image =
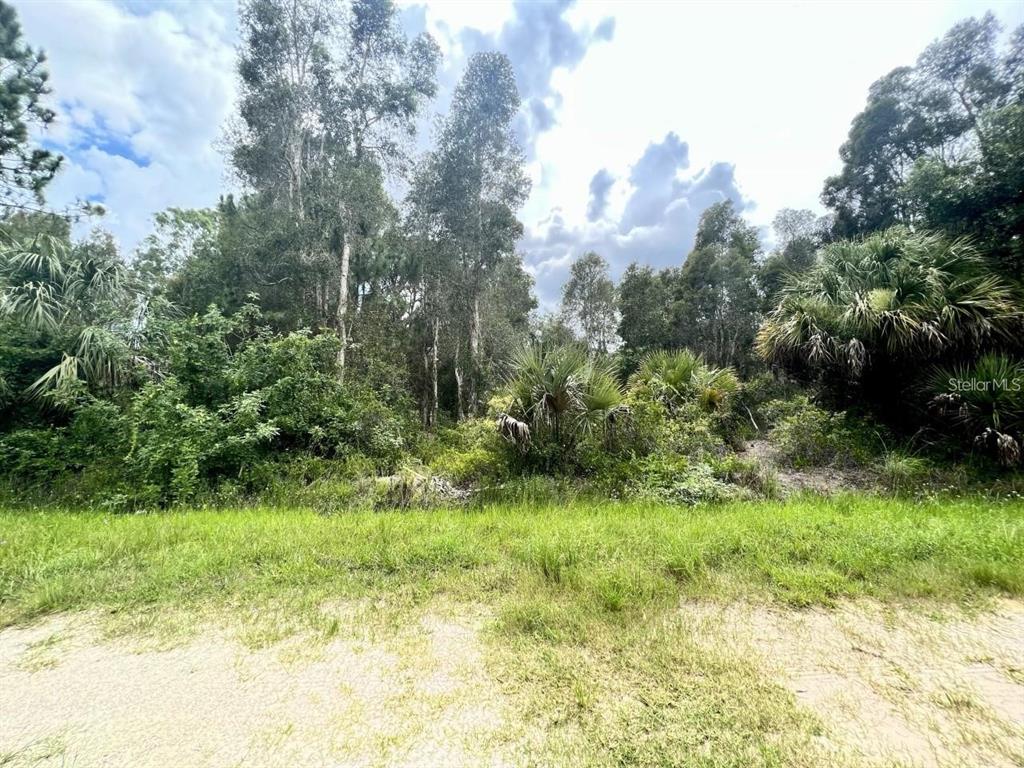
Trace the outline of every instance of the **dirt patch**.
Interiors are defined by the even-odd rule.
[[[859,601],[833,610],[786,611],[741,605],[723,606],[687,604],[682,611],[693,619],[695,630],[716,645],[725,642],[761,658],[767,673],[786,683],[800,704],[818,714],[823,728],[820,741],[839,763],[927,766],[1024,766],[1024,602],[1003,600],[994,612],[968,616],[960,612],[938,616]]]
[[[846,491],[867,490],[877,487],[877,479],[874,473],[864,469],[824,467],[811,467],[796,469],[786,466],[779,456],[778,448],[767,440],[753,440],[748,443],[742,455],[746,458],[755,460],[762,466],[774,473],[778,481],[781,492],[785,495],[802,492],[811,492],[823,495],[830,495]]]
[[[580,683],[570,719],[542,715],[567,713],[566,703],[539,702],[542,728],[528,728],[520,694],[497,678],[481,636],[490,616],[482,607],[433,605],[390,633],[364,632],[358,620],[366,606],[332,606],[346,626],[330,640],[294,636],[256,651],[222,630],[211,629],[169,648],[155,648],[137,636],[106,641],[98,623],[85,615],[58,617],[29,628],[0,631],[0,766],[20,766],[190,766],[484,766],[537,764],[537,755],[558,754],[550,763],[572,765],[591,752],[580,717],[601,718],[592,690]],[[802,764],[849,766],[1024,766],[1024,601],[1003,601],[986,613],[945,612],[941,615],[861,601],[828,610],[799,611],[746,604],[685,603],[679,614],[696,660],[731,654],[754,662],[753,674],[789,689],[795,702],[813,714],[817,727],[804,715],[793,726],[810,745]],[[617,701],[636,703],[638,718],[648,711],[642,679],[616,678]],[[707,723],[697,718],[679,726],[701,730]],[[570,670],[559,685],[575,686],[577,678]],[[635,732],[638,745],[649,734]]]
[[[0,632],[0,764],[7,766],[170,766],[247,766],[502,765],[508,762],[496,736],[505,716],[504,703],[482,662],[478,636],[482,618],[429,613],[388,641],[370,643],[337,639],[316,645],[296,637],[263,650],[250,650],[222,632],[209,632],[193,642],[166,650],[140,650],[124,641],[103,642],[97,627],[86,618],[57,618],[28,629],[13,629]]]

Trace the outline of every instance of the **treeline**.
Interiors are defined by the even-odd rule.
[[[759,401],[738,380],[766,373],[810,387],[833,405],[868,410],[903,433],[944,430],[1008,464],[1018,463],[1024,422],[1022,343],[1021,263],[1024,250],[1024,32],[1018,30],[1002,50],[993,16],[962,22],[924,52],[916,66],[895,71],[875,84],[842,149],[843,171],[825,183],[826,216],[784,209],[775,220],[772,251],[726,201],[704,211],[692,250],[666,271],[632,264],[616,284],[600,254],[582,254],[573,265],[559,312],[538,316],[532,281],[516,248],[524,228],[516,216],[530,189],[513,126],[520,104],[511,63],[502,53],[474,54],[431,137],[415,135],[435,90],[440,51],[428,34],[409,39],[390,0],[249,0],[240,6],[239,110],[226,138],[226,153],[243,191],[203,210],[172,209],[156,215],[154,231],[128,259],[99,227],[83,240],[72,236],[72,222],[99,213],[94,206],[53,213],[42,196],[62,159],[32,144],[31,131],[53,121],[43,55],[23,43],[14,10],[0,2],[4,65],[0,79],[0,207],[0,455],[8,475],[39,486],[105,458],[94,486],[126,489],[144,504],[187,500],[208,483],[236,477],[257,488],[267,460],[312,455],[389,472],[440,426],[500,415],[508,462],[525,469],[601,471],[603,456],[641,456],[666,445],[725,444],[745,435]],[[996,379],[1009,385],[969,390],[956,382]]]

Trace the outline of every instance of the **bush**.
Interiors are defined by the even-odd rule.
[[[460,486],[476,485],[497,482],[508,473],[511,448],[503,444],[494,427],[494,420],[486,418],[467,419],[440,434],[427,462],[433,472]]]
[[[769,417],[776,425],[771,431],[769,437],[778,447],[782,458],[793,467],[825,466],[856,467],[868,465],[878,452],[880,434],[868,424],[856,421],[844,412],[828,412],[814,405],[803,395],[788,401],[780,401],[765,407]]]
[[[649,498],[664,502],[691,505],[735,499],[742,495],[740,489],[723,481],[709,464],[702,462],[691,462],[684,457],[676,456],[654,455],[641,460],[637,463],[635,475],[628,489],[629,495],[644,498]]]
[[[498,429],[503,438],[518,449],[525,466],[550,471],[566,470],[579,465],[580,453],[590,446],[602,444],[612,450],[616,434],[628,416],[623,392],[614,375],[612,363],[593,359],[585,349],[575,346],[548,347],[532,345],[519,351],[511,363],[511,373],[505,385],[508,407],[498,418]]]
[[[19,493],[82,475],[91,479],[74,490],[121,496],[126,507],[191,502],[214,493],[220,484],[225,498],[239,498],[274,484],[275,473],[267,464],[276,460],[284,464],[302,456],[370,462],[370,472],[391,473],[409,448],[405,435],[413,433],[408,417],[394,412],[365,387],[340,381],[336,364],[339,340],[331,334],[316,335],[304,330],[280,336],[261,326],[259,312],[250,305],[229,318],[217,311],[168,325],[163,361],[136,393],[117,391],[117,400],[97,400],[83,387],[62,390],[67,427],[17,431],[0,436],[0,450],[9,484]],[[106,487],[93,487],[101,477]]]
[[[953,426],[963,437],[965,442],[1007,467],[1021,464],[1024,441],[1024,363],[1005,354],[985,354],[972,364],[936,370],[930,382],[932,414],[943,429]]]

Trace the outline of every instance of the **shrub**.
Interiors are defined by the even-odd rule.
[[[647,355],[630,381],[632,389],[643,392],[672,410],[694,401],[707,413],[724,410],[730,399],[739,391],[739,381],[731,368],[716,368],[708,366],[701,356],[686,349],[675,351],[659,351]]]
[[[1021,462],[1022,444],[1024,440],[1024,363],[1002,354],[991,353],[982,356],[975,363],[935,370],[930,383],[932,413],[943,427],[953,426],[970,441],[974,447],[995,458],[1004,466],[1014,466]]]
[[[856,421],[844,412],[831,413],[811,404],[804,395],[789,401],[779,402],[772,408],[767,408],[768,413],[774,413],[776,425],[768,436],[778,447],[782,458],[794,467],[819,466],[863,466],[869,463],[877,452],[880,434],[865,423]]]
[[[494,420],[488,418],[467,419],[454,427],[443,431],[438,437],[437,444],[427,462],[433,472],[447,478],[458,485],[480,484],[497,481],[507,473],[510,455],[508,447],[504,445],[494,429]]]
[[[597,441],[610,445],[619,426],[627,417],[623,392],[614,376],[612,364],[591,359],[583,348],[575,346],[548,347],[533,345],[521,349],[513,359],[506,389],[509,399],[508,411],[499,416],[498,425],[501,435],[517,447],[530,465],[547,469],[565,468],[577,462],[579,448],[585,441]]]

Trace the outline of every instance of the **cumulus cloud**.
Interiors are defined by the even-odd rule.
[[[606,169],[602,167],[591,179],[589,186],[590,197],[588,202],[587,213],[588,220],[592,222],[598,220],[603,216],[608,203],[608,195],[615,182],[615,177]]]
[[[701,214],[712,204],[730,199],[739,211],[748,207],[737,186],[734,166],[728,163],[716,163],[693,172],[689,171],[689,147],[675,133],[669,133],[662,141],[651,143],[632,166],[626,179],[616,181],[606,169],[599,170],[591,180],[587,222],[580,226],[568,226],[560,209],[555,209],[523,238],[520,245],[528,267],[535,277],[541,305],[550,307],[556,304],[572,261],[586,251],[596,251],[607,259],[616,278],[634,261],[659,268],[681,265],[692,248]],[[621,192],[625,201],[618,213],[608,210],[612,192]]]
[[[224,187],[223,161],[214,144],[235,100],[234,61],[235,9],[221,5],[138,3],[120,6],[98,0],[79,0],[56,7],[50,3],[22,3],[17,6],[28,41],[47,50],[58,120],[46,138],[47,144],[66,155],[65,166],[47,192],[55,207],[82,198],[105,204],[110,213],[101,223],[118,237],[124,247],[131,249],[149,231],[151,214],[169,206],[196,207],[213,204]]]
[[[564,17],[574,0],[514,0],[511,17],[496,32],[487,32],[469,26],[454,30],[442,23],[433,30],[446,54],[439,77],[439,93],[433,109],[441,114],[447,110],[453,92],[470,56],[476,52],[495,51],[504,53],[510,58],[523,105],[516,121],[516,133],[529,159],[534,159],[537,136],[557,125],[557,113],[563,98],[553,84],[553,74],[559,69],[571,70],[581,63],[592,43],[612,40],[615,29],[615,19],[607,16],[594,27],[573,25]],[[409,34],[416,34],[428,28],[429,7],[415,4],[403,10],[403,26]]]

